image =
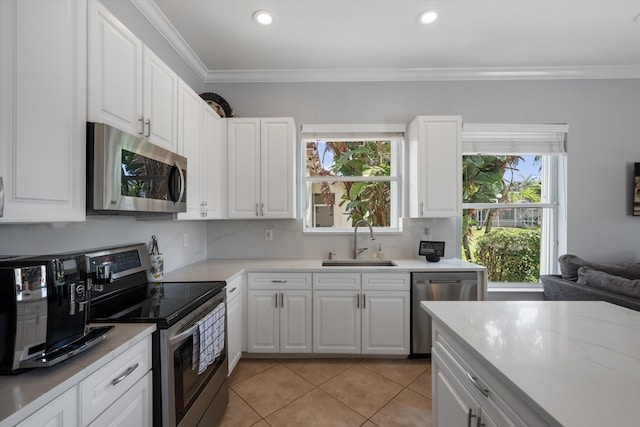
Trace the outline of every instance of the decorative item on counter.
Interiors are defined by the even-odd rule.
[[[419,255],[424,255],[427,261],[432,262],[438,262],[444,255],[445,242],[441,241],[420,241],[419,251]]]
[[[159,251],[157,239],[155,235],[152,235],[152,240],[150,254],[150,259],[151,265],[149,269],[148,279],[151,281],[158,281],[163,279],[163,265],[164,261],[163,256]]]
[[[205,92],[207,93],[201,93],[200,96],[219,116],[223,118],[228,117],[234,117],[234,111],[223,97],[215,93]]]

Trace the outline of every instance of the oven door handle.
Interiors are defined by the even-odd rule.
[[[193,335],[198,329],[199,325],[195,323],[195,325],[173,337],[169,339],[169,344],[171,348],[175,347],[178,343],[179,344],[189,337]]]

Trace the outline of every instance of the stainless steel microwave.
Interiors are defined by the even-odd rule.
[[[144,138],[132,135],[105,124],[87,122],[87,213],[123,213],[127,214],[144,213],[177,213],[186,211],[187,190],[186,186],[187,172],[187,159],[183,156],[153,144]]]

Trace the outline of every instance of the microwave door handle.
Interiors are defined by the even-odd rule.
[[[179,162],[175,162],[175,167],[177,168],[180,178],[180,190],[178,198],[175,203],[179,203],[182,199],[184,194],[185,188],[185,178],[183,173],[178,163]]]
[[[3,217],[4,213],[4,186],[3,179],[0,175],[0,218]]]

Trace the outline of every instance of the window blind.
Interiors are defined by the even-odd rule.
[[[472,155],[480,154],[485,155],[516,154],[546,155],[557,154],[563,154],[567,152],[567,144],[568,124],[490,124],[464,123],[462,134],[462,146],[463,154]]]
[[[406,124],[303,124],[301,128],[302,138],[309,140],[337,141],[374,140],[399,138],[403,136],[406,129]]]

